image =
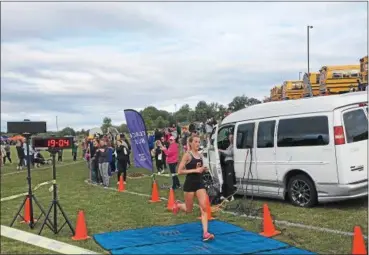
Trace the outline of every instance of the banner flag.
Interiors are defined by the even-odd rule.
[[[150,150],[149,151],[148,137],[145,124],[143,119],[140,113],[136,111],[131,109],[126,109],[128,110],[124,110],[125,117],[128,129],[129,129],[131,141],[131,145],[133,153],[135,166],[147,169],[153,172],[153,162],[152,162]]]

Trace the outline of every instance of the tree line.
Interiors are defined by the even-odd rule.
[[[208,103],[204,101],[199,101],[193,110],[188,104],[182,105],[177,111],[172,113],[167,111],[158,109],[153,106],[149,106],[140,111],[148,130],[153,130],[156,128],[162,128],[170,126],[176,123],[188,124],[196,121],[205,122],[209,119],[214,117],[217,120],[222,120],[226,113],[234,112],[252,105],[261,103],[260,100],[243,95],[241,96],[236,96],[228,105],[224,105],[214,102]],[[60,136],[65,136],[69,135],[74,136],[84,136],[88,135],[89,129],[84,129],[77,131],[70,127],[66,127],[54,134]],[[123,123],[118,126],[112,125],[112,120],[108,117],[104,117],[101,128],[105,134],[107,131],[108,127],[115,127],[119,132],[124,133],[128,132],[127,124]],[[49,135],[53,132],[49,132],[42,135]]]

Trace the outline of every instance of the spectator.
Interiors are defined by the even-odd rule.
[[[153,149],[153,154],[155,158],[156,167],[159,175],[163,173],[164,173],[163,164],[163,154],[164,154],[161,148],[161,141],[156,141],[156,147],[157,148]]]
[[[110,140],[108,140],[107,142],[106,140],[107,148],[107,159],[109,164],[108,169],[108,173],[110,177],[112,174],[112,169],[111,165],[113,161],[113,151],[112,146]]]
[[[6,155],[5,149],[3,144],[1,144],[0,149],[0,158],[1,162],[0,166],[2,167],[4,164],[4,155]]]
[[[46,163],[45,159],[40,152],[40,151],[35,150],[34,156],[34,160],[36,167],[39,167],[41,165],[45,165]]]
[[[150,151],[152,151],[155,147],[155,136],[153,134],[149,134],[148,139],[148,143]]]
[[[125,134],[122,134],[121,136],[122,142],[123,140],[126,144],[129,150],[130,152],[131,150],[131,146],[128,140],[125,136]],[[129,157],[128,159],[127,168],[129,168],[131,166],[130,159]]]
[[[29,157],[27,157],[27,144],[25,141],[23,144],[23,148],[25,156],[25,165],[28,166],[28,163],[33,166],[34,166],[34,162],[33,157],[34,159],[33,153],[34,155],[33,149],[31,145],[28,146],[29,152]]]
[[[112,159],[110,163],[110,168],[111,172],[115,172],[116,170],[116,147],[112,142],[111,146],[112,154]]]
[[[156,127],[155,131],[154,136],[155,134],[155,141],[160,140],[163,135],[162,131],[161,133]]]
[[[178,145],[175,141],[175,139],[174,137],[170,137],[169,142],[170,144],[168,149],[166,149],[161,143],[161,148],[167,156],[166,160],[169,166],[171,177],[172,175],[172,188],[175,189],[179,188],[181,187],[180,182],[177,175],[176,169],[178,161],[179,152]]]
[[[75,140],[72,145],[72,153],[73,161],[76,161],[77,160],[77,156],[78,144]]]
[[[89,149],[90,159],[90,163],[91,179],[92,183],[101,183],[101,179],[99,174],[98,165],[98,155],[97,151],[98,147],[98,144],[96,140],[92,140],[94,141],[91,141]]]
[[[117,172],[118,183],[119,185],[119,180],[121,175],[123,174],[123,180],[126,185],[127,167],[130,151],[127,144],[123,141],[119,140],[117,142],[116,154],[117,152],[117,162],[118,174]]]
[[[88,145],[88,143],[86,139],[84,141],[83,140],[81,144],[82,150],[82,158],[85,158],[86,153]]]
[[[23,165],[24,167],[25,156],[23,148],[23,145],[21,141],[19,139],[16,144],[17,155],[19,160],[19,162],[17,166],[17,170],[22,170]]]
[[[63,158],[63,149],[59,149],[61,150],[58,150],[58,160],[56,161],[61,162],[62,162]]]
[[[175,125],[177,132],[177,136],[176,143],[179,143],[179,139],[181,136],[181,129],[179,125],[177,124]]]
[[[225,164],[225,167],[222,172],[223,176],[223,185],[222,189],[223,197],[221,197],[222,200],[227,199],[232,202],[234,199],[233,195],[235,191],[235,186],[234,186],[236,183],[234,165],[234,155],[233,134],[229,134],[228,138],[230,143],[229,147],[225,150],[224,150],[219,149],[218,151],[225,156],[224,160]]]
[[[5,153],[5,155],[3,157],[4,164],[6,163],[6,159],[8,159],[9,162],[12,163],[11,156],[11,152],[10,148],[11,149],[9,144],[7,142],[4,147]]]
[[[108,151],[108,148],[104,139],[100,140],[100,148],[98,149],[99,155],[98,159],[99,165],[99,171],[102,178],[102,181],[104,188],[108,188],[109,186],[109,181],[110,179],[108,171],[109,171]]]
[[[169,138],[168,141],[165,141],[164,137],[162,137],[161,140],[161,144],[164,145],[165,148],[169,148]],[[163,169],[167,169],[166,158],[166,157],[165,153],[162,154],[163,158]]]

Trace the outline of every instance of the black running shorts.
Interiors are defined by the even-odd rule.
[[[196,191],[201,189],[205,189],[205,186],[202,180],[198,181],[197,180],[195,181],[190,179],[186,179],[184,184],[183,187],[184,192],[196,192]]]

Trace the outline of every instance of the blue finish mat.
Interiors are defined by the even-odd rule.
[[[170,226],[160,226],[97,234],[93,236],[95,240],[99,245],[112,254],[246,254],[250,253],[267,254],[315,254],[308,251],[302,250],[279,241],[270,238],[266,238],[256,233],[246,231],[242,228],[225,222],[215,220],[209,222],[209,228],[215,236],[215,240],[204,242],[201,240],[202,234],[202,227],[200,222],[196,222]]]

